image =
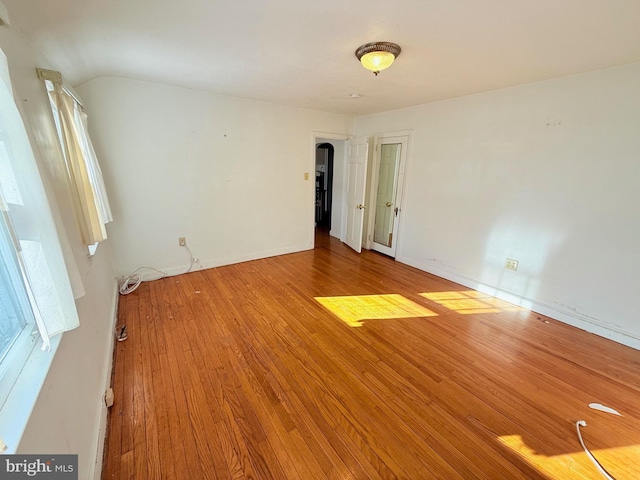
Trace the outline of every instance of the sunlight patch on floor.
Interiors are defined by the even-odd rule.
[[[402,295],[396,294],[384,294],[382,295],[342,296],[330,297],[316,297],[315,299],[328,310],[337,316],[349,326],[358,327],[366,320],[375,320],[409,318],[438,316],[434,312],[413,302]]]
[[[574,476],[582,478],[603,478],[584,452],[580,448],[577,437],[576,442],[578,451],[554,456],[547,456],[537,453],[526,444],[519,435],[506,435],[498,437],[498,441],[538,470],[553,478],[570,478]],[[640,445],[627,446],[591,451],[604,468],[615,477],[615,465],[625,465],[625,469],[634,464],[640,456]]]
[[[436,292],[422,293],[420,295],[442,306],[461,314],[472,314],[491,313],[508,312],[525,311],[526,309],[491,296],[487,294],[472,290],[458,291]]]

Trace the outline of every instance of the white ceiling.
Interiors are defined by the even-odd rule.
[[[212,91],[223,94],[344,114],[369,114],[469,94],[640,61],[640,0],[231,0],[2,0],[8,9],[13,23],[23,30],[57,70],[74,86],[99,76],[119,76]],[[394,66],[375,77],[360,66],[353,53],[360,44],[379,40],[396,42],[403,48]],[[360,99],[351,99],[352,92],[361,94]]]

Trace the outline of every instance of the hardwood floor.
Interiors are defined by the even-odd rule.
[[[608,471],[619,480],[640,478],[640,353],[542,316],[468,291],[463,287],[368,251],[359,256],[334,239],[318,236],[316,250],[249,262],[145,283],[133,293],[120,299],[119,322],[128,326],[128,340],[117,344],[113,378],[115,404],[110,410],[103,479],[212,479],[216,478],[333,479],[363,479],[394,478],[421,479],[601,478],[582,450],[575,431],[575,420],[585,419],[584,440]],[[623,413],[622,418],[587,408],[592,401],[608,405]]]

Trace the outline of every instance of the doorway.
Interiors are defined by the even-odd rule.
[[[315,180],[315,223],[316,227],[328,232],[331,228],[332,218],[333,190],[334,157],[335,151],[333,145],[329,143],[319,143],[316,147]]]
[[[309,181],[309,197],[311,236],[315,245],[317,240],[316,235],[322,234],[337,238],[344,242],[344,221],[345,213],[344,196],[345,158],[349,136],[345,134],[322,132],[313,132],[313,142],[310,146],[310,174],[305,176]],[[315,171],[323,169],[315,166],[324,165],[324,179],[317,178],[318,184],[316,187]],[[324,195],[324,198],[318,198]]]

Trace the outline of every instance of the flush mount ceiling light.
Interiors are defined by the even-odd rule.
[[[358,59],[365,68],[372,71],[377,76],[381,71],[391,66],[396,57],[400,54],[401,50],[400,46],[394,43],[386,42],[373,42],[361,46],[356,50],[355,54]]]

